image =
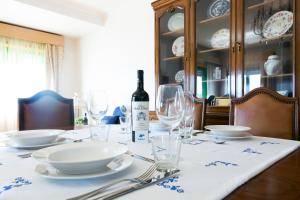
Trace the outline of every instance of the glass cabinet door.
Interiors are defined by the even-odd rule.
[[[229,106],[230,90],[229,78],[230,74],[229,62],[230,36],[230,0],[198,0],[196,4],[196,41],[197,49],[195,85],[196,85],[196,96],[200,98],[207,98],[210,106]]]
[[[181,84],[184,88],[184,83],[185,71],[184,73],[185,65],[185,39],[186,41],[185,34],[185,12],[183,7],[178,6],[169,10],[162,15],[159,19],[159,85],[164,84],[170,83],[174,83]]]
[[[244,0],[244,81],[244,85],[243,89],[244,95],[255,88],[263,86],[272,89],[285,96],[294,96],[294,89],[293,84],[294,80],[293,45],[293,0]]]

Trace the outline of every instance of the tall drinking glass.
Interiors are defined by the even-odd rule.
[[[180,135],[182,139],[187,139],[191,138],[194,124],[194,112],[195,108],[194,103],[194,98],[191,92],[185,92],[184,95],[185,102],[184,103],[184,115],[182,121],[180,122],[179,129]]]
[[[164,124],[166,124],[169,128],[169,134],[171,134],[172,130],[176,127],[178,126],[184,115],[184,94],[182,88],[182,86],[174,84],[166,84],[164,85],[160,85],[158,89],[156,103],[156,112],[159,120]]]

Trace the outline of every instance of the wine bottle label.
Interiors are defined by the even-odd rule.
[[[132,125],[133,141],[136,142],[148,142],[149,121],[149,102],[147,101],[133,101],[132,104]]]

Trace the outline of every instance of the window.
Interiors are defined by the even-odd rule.
[[[5,37],[0,37],[0,90],[1,94],[0,105],[0,131],[17,129],[17,98],[22,97],[29,97],[39,91],[47,88],[47,78],[46,55],[46,44],[35,43],[22,40],[13,39]]]

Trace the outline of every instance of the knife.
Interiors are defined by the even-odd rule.
[[[169,172],[166,172],[161,178],[159,177],[152,178],[142,183],[138,183],[132,186],[120,189],[109,194],[95,198],[94,200],[108,200],[113,199],[118,197],[129,193],[135,191],[149,186],[160,182],[171,177],[175,176],[181,170],[177,169]]]

